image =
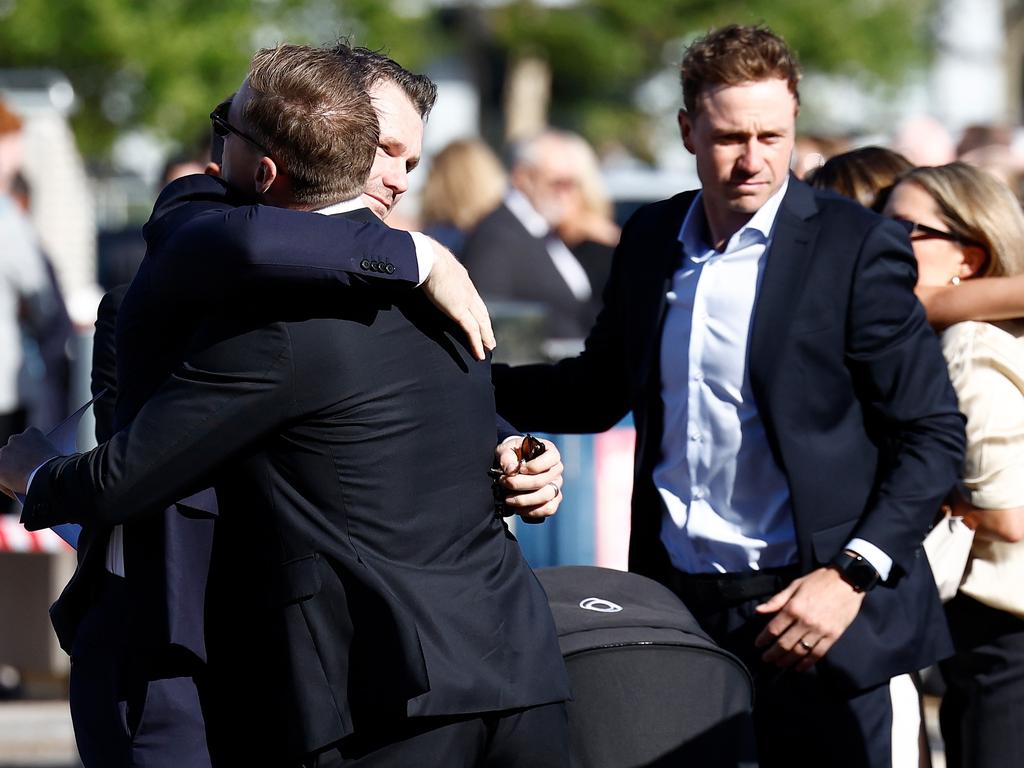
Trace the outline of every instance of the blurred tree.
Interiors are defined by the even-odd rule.
[[[132,127],[149,127],[162,137],[191,144],[207,134],[209,110],[238,85],[255,48],[283,41],[323,44],[343,35],[354,35],[358,43],[378,47],[385,43],[416,67],[422,63],[429,41],[430,19],[399,18],[391,9],[393,3],[370,0],[347,0],[343,3],[326,0],[59,0],[0,0],[0,67],[41,67],[61,69],[73,83],[78,101],[73,123],[81,150],[88,156],[102,156],[118,133]]]
[[[891,80],[925,59],[923,18],[934,0],[738,0],[590,0],[577,2],[526,0],[451,3],[434,0],[59,0],[0,0],[0,67],[54,67],[66,72],[76,90],[80,106],[73,120],[81,148],[88,155],[102,155],[119,131],[145,125],[164,137],[188,142],[205,133],[208,110],[238,85],[253,49],[281,41],[320,43],[348,34],[359,44],[386,48],[404,64],[415,68],[456,47],[476,65],[485,96],[499,94],[504,74],[523,57],[548,63],[555,122],[580,129],[594,139],[642,135],[640,111],[633,105],[637,85],[678,59],[685,40],[711,26],[731,21],[768,23],[792,43],[808,68]]]
[[[536,0],[515,0],[490,11],[486,20],[493,38],[508,59],[542,59],[551,63],[553,122],[578,128],[596,143],[609,139],[628,142],[639,155],[647,155],[649,148],[640,144],[649,133],[639,129],[644,119],[634,100],[637,87],[654,73],[678,64],[685,43],[712,27],[728,23],[766,23],[794,46],[805,69],[852,76],[870,82],[896,83],[911,70],[927,61],[930,12],[936,0],[872,0],[855,4],[844,0],[595,0],[568,5],[543,3]]]

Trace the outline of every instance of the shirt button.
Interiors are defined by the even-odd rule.
[[[697,432],[694,432],[689,435],[689,439],[694,442],[699,442],[702,438],[701,434]]]
[[[700,486],[696,486],[692,488],[692,495],[693,499],[698,500],[703,499],[705,494],[704,489]]]
[[[698,371],[698,372],[694,373],[691,378],[695,382],[702,382],[704,377],[702,373]]]

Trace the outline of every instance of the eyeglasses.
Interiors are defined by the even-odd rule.
[[[232,125],[219,111],[221,107],[217,107],[209,116],[212,122],[214,132],[222,138],[226,138],[229,133],[233,133],[253,146],[265,155],[269,154],[265,148],[257,141]]]
[[[911,241],[934,240],[943,240],[959,244],[972,246],[987,250],[983,243],[973,239],[962,236],[950,231],[942,230],[908,220],[896,219],[907,231]]]

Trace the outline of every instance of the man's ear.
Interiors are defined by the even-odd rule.
[[[279,174],[276,164],[272,158],[263,155],[260,159],[254,175],[255,191],[259,194],[266,194],[278,178]]]
[[[988,256],[984,249],[978,246],[962,245],[963,260],[961,264],[958,276],[963,279],[982,275],[987,267],[988,260]]]
[[[684,147],[692,154],[695,154],[691,138],[693,127],[691,117],[684,109],[680,109],[677,114],[677,118]]]

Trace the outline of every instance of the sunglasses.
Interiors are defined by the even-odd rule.
[[[220,111],[220,106],[209,114],[215,134],[223,139],[232,133],[244,140],[256,148],[265,155],[269,154],[265,148],[257,141],[232,125]]]
[[[526,434],[519,446],[512,448],[520,462],[528,462],[542,455],[546,451],[546,447],[542,441],[530,434]],[[502,477],[504,473],[500,468],[496,467],[488,470],[489,475],[496,479]]]
[[[908,220],[896,219],[906,229],[911,241],[934,240],[943,240],[963,245],[978,247],[987,250],[983,244],[976,240],[959,235],[953,232],[942,230]]]

